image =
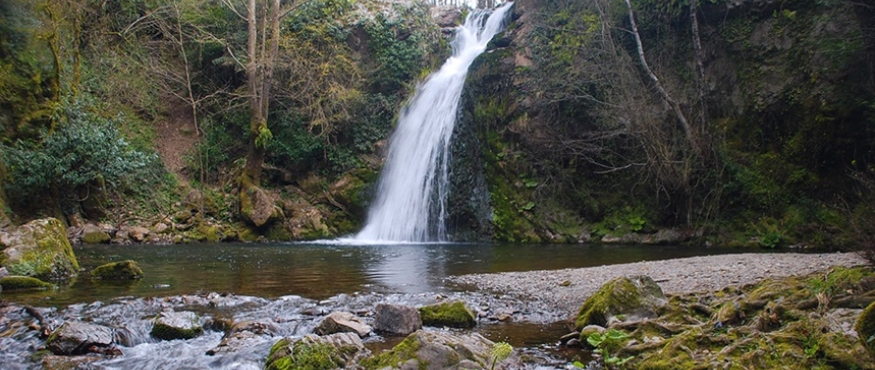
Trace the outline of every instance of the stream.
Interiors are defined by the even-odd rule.
[[[443,300],[461,299],[482,315],[475,331],[494,341],[506,341],[532,358],[532,368],[563,368],[579,351],[569,355],[554,347],[556,339],[569,331],[566,322],[571,312],[556,312],[535,302],[527,302],[495,292],[482,292],[444,282],[446,277],[466,274],[574,268],[737,252],[731,249],[708,249],[673,246],[599,245],[532,245],[459,243],[350,245],[317,243],[282,244],[142,245],[125,246],[101,245],[74,248],[83,271],[71,285],[48,291],[0,294],[0,300],[13,304],[0,310],[0,369],[41,368],[30,356],[43,344],[37,333],[25,324],[35,321],[19,305],[35,306],[56,327],[68,319],[88,321],[116,328],[122,356],[90,363],[89,369],[261,369],[270,346],[281,336],[301,336],[311,333],[325,314],[339,310],[353,312],[368,320],[378,302],[420,306]],[[207,329],[205,335],[192,340],[161,342],[149,336],[152,317],[166,309],[195,311]],[[221,342],[223,322],[269,321],[274,339],[259,338],[245,342],[232,351],[209,355],[205,354]],[[128,259],[136,260],[145,272],[143,280],[130,282],[90,281],[88,271],[101,264]],[[372,335],[363,342],[375,352],[397,344],[401,338],[385,338]],[[514,312],[513,322],[498,322],[490,316],[496,312]]]

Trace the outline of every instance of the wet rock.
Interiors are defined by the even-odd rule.
[[[3,291],[24,290],[38,290],[51,289],[55,287],[54,285],[32,277],[10,275],[0,278],[0,285]]]
[[[392,335],[399,335],[401,336],[410,334],[421,328],[423,323],[419,311],[411,307],[388,304],[378,304],[375,310],[375,316],[374,329],[379,332]]]
[[[423,325],[439,327],[466,328],[471,328],[476,326],[476,318],[472,311],[468,308],[464,302],[460,301],[446,302],[434,305],[421,307],[419,311]]]
[[[872,303],[861,313],[854,327],[862,344],[873,358],[875,358],[875,303]]]
[[[13,230],[0,233],[0,248],[4,248],[0,256],[0,264],[7,268],[10,274],[34,277],[44,280],[54,280],[70,278],[78,273],[79,266],[69,241],[66,235],[66,231],[61,221],[53,218],[46,218],[32,221]]]
[[[265,369],[272,370],[299,369],[327,369],[344,368],[351,363],[364,351],[364,347],[359,337],[353,333],[337,333],[325,336],[320,336],[309,334],[298,340],[294,340],[290,338],[283,338],[272,346],[265,365]]]
[[[274,324],[266,322],[256,321],[240,321],[231,325],[226,334],[225,337],[238,333],[249,332],[258,335],[267,335],[272,336],[276,335],[278,328]]]
[[[91,273],[92,279],[105,280],[133,280],[143,278],[144,274],[137,262],[130,260],[124,260],[126,261],[114,262],[102,265],[94,269]]]
[[[572,332],[562,336],[559,340],[560,344],[566,344],[569,340],[579,338],[581,333],[577,331],[573,331],[575,332]]]
[[[658,309],[666,304],[667,300],[660,287],[648,276],[638,275],[640,276],[623,277],[617,278],[606,283],[597,292],[584,302],[579,311],[576,321],[576,327],[581,328],[592,324],[604,326],[619,321],[635,321],[656,317]]]
[[[255,344],[261,343],[266,340],[264,336],[248,331],[244,331],[238,332],[229,335],[225,335],[217,346],[207,351],[206,354],[212,356],[218,354],[224,354],[238,352],[242,350],[251,348]]]
[[[161,312],[156,318],[150,334],[154,337],[162,340],[189,339],[199,336],[203,333],[203,329],[199,322],[197,315],[193,312],[187,311],[179,312]]]
[[[348,312],[333,312],[320,322],[315,331],[317,334],[324,335],[339,333],[349,332],[357,334],[360,337],[366,337],[371,331],[371,327],[365,324],[357,317],[353,314]]]
[[[82,228],[82,235],[81,239],[82,243],[89,244],[103,244],[111,242],[111,236],[101,228],[99,226],[92,224],[85,224]]]
[[[449,332],[435,332],[419,330],[409,336],[391,350],[363,360],[360,364],[366,368],[393,369],[491,369],[493,357],[491,353],[496,344],[477,333],[457,335]],[[496,361],[494,369],[515,369],[521,367],[516,357],[512,356],[507,359]]]
[[[127,230],[129,238],[136,242],[142,242],[146,241],[151,231],[147,228],[139,226],[133,226],[126,229]],[[166,224],[165,227],[166,229]]]
[[[78,355],[96,351],[91,347],[102,348],[107,348],[113,344],[113,329],[100,325],[89,323],[73,321],[67,321],[50,335],[46,342],[46,347],[53,353],[57,355]]]
[[[104,357],[97,355],[67,356],[51,355],[43,356],[42,363],[42,370],[71,370],[76,369],[89,368],[88,364],[101,360]]]

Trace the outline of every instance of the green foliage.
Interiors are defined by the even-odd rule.
[[[623,367],[626,362],[630,361],[634,357],[630,356],[622,359],[612,354],[624,346],[629,337],[628,333],[612,328],[603,333],[595,332],[589,335],[586,339],[589,344],[597,349],[594,352],[599,353],[603,356],[604,363],[609,366],[614,366]]]
[[[368,48],[376,68],[369,78],[372,83],[372,91],[390,95],[398,93],[416,77],[420,75],[421,70],[428,67],[429,47],[438,37],[435,26],[429,24],[424,21],[427,11],[424,7],[417,5],[409,6],[399,5],[394,8],[399,14],[391,17],[381,12],[377,14],[371,19],[364,21],[362,25],[369,37]]]
[[[492,362],[491,369],[495,370],[494,369],[497,362],[502,361],[510,356],[514,348],[509,344],[505,342],[496,342],[490,352],[492,358]]]
[[[593,233],[598,236],[612,235],[617,236],[631,232],[639,232],[644,231],[647,224],[647,216],[644,208],[640,206],[635,207],[627,205],[612,211],[600,221],[593,226]]]
[[[123,182],[137,177],[137,172],[156,160],[156,156],[133,149],[117,128],[126,122],[123,116],[107,119],[91,111],[92,107],[80,100],[75,100],[61,106],[56,114],[58,118],[63,123],[56,131],[45,134],[41,144],[30,144],[22,142],[15,146],[4,148],[4,158],[9,170],[9,193],[21,201],[47,194],[56,194],[65,191],[81,189],[88,185],[102,183],[113,189],[121,187]]]

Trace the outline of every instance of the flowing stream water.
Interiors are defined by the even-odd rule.
[[[492,11],[478,10],[468,15],[463,26],[457,28],[453,43],[453,54],[440,69],[419,86],[414,96],[401,113],[396,130],[390,139],[388,155],[380,177],[376,198],[370,208],[366,225],[355,237],[361,241],[388,241],[409,242],[446,241],[447,235],[445,227],[450,139],[456,122],[458,107],[468,69],[478,55],[483,53],[492,37],[503,29],[507,13],[514,3],[508,2]]]

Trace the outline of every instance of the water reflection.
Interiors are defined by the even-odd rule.
[[[97,301],[119,296],[149,297],[215,291],[270,298],[293,294],[321,300],[341,293],[366,292],[405,293],[439,292],[450,288],[443,283],[444,277],[464,274],[582,267],[733,252],[738,250],[692,248],[675,246],[596,246],[562,245],[454,244],[386,244],[359,245],[314,243],[288,244],[240,244],[188,245],[78,246],[75,251],[85,272],[69,286],[48,292],[0,293],[2,299],[45,306]],[[140,281],[119,283],[90,280],[87,272],[100,264],[132,258],[139,262],[145,273],[145,278]]]

